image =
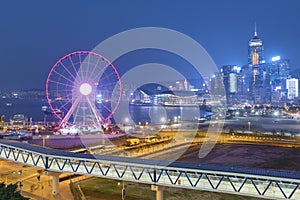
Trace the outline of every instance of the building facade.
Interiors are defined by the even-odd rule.
[[[292,100],[297,97],[298,97],[298,79],[294,78],[289,78],[291,79],[287,79],[286,82],[287,95],[287,99]]]

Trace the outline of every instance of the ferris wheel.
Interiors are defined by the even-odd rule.
[[[113,64],[103,56],[97,53],[88,51],[76,51],[65,56],[59,59],[51,69],[46,82],[46,95],[50,108],[56,117],[61,120],[60,126],[64,126],[69,124],[81,126],[99,125],[111,119],[119,104],[121,99],[122,87],[119,74]],[[64,117],[60,114],[63,113]]]

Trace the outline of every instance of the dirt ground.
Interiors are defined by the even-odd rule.
[[[275,147],[262,145],[244,145],[234,144],[236,145],[228,144],[217,144],[207,156],[201,159],[198,157],[199,147],[195,147],[194,151],[182,157],[177,161],[188,162],[205,163],[218,164],[222,164],[240,166],[245,166],[250,167],[261,168],[278,169],[296,171],[300,171],[300,148],[279,147]]]
[[[177,161],[188,162],[205,163],[220,164],[261,168],[277,169],[287,170],[300,171],[300,148],[276,147],[263,145],[217,144],[207,156],[200,160],[198,156],[200,144],[195,147],[191,147],[184,156]],[[227,194],[201,191],[188,190],[166,187],[165,192],[165,200],[223,200],[255,200],[256,198]],[[120,187],[117,186],[117,181],[101,179],[95,179],[95,180],[83,183],[81,186],[88,200],[91,199],[108,200],[106,199],[114,200],[120,199]],[[128,192],[126,199],[131,200],[143,199],[144,200],[155,200],[155,193],[150,190],[150,186],[148,185],[133,183],[127,183],[126,187]]]

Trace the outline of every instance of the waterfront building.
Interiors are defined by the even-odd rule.
[[[298,79],[294,78],[289,78],[291,79],[287,79],[286,82],[287,95],[287,99],[292,100],[297,97],[298,97]]]

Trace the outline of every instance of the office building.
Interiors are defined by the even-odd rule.
[[[286,82],[287,95],[287,99],[292,100],[297,97],[298,97],[298,79],[294,78],[289,78],[291,79],[287,79]]]

